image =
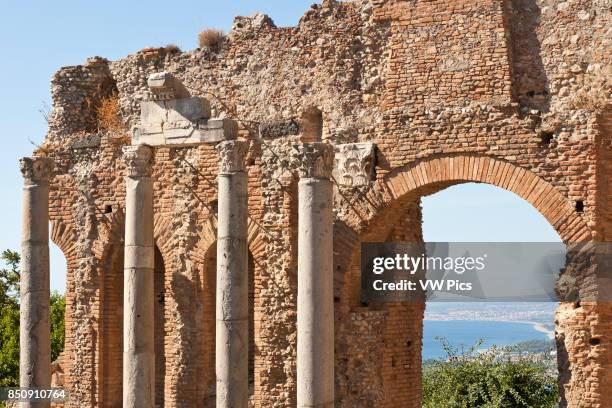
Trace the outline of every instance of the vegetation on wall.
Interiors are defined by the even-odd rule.
[[[111,95],[101,99],[96,109],[96,114],[98,131],[105,131],[117,134],[125,133],[126,126],[120,114],[119,99],[118,94],[114,93]]]
[[[18,386],[19,380],[19,287],[20,273],[19,268],[20,256],[17,252],[6,250],[0,255],[0,259],[4,265],[0,270],[0,387]],[[55,291],[51,296],[50,314],[51,334],[51,355],[52,361],[56,359],[64,348],[65,330],[64,324],[65,304],[65,297]]]
[[[198,38],[199,46],[202,48],[207,48],[216,53],[220,48],[225,36],[224,32],[222,30],[214,29],[205,29],[199,33]]]

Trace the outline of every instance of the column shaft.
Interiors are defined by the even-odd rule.
[[[127,162],[125,236],[124,273],[124,317],[123,408],[153,408],[155,404],[154,306],[154,247],[153,224],[153,185],[150,166],[153,153],[151,148],[142,145],[125,147],[124,154]]]
[[[334,332],[333,287],[333,187],[330,179],[333,160],[333,151],[330,145],[319,143],[308,143],[301,146],[301,150],[298,156],[302,164],[301,179],[299,183],[298,284],[297,327],[297,408],[316,407],[334,407]]]
[[[52,170],[52,163],[50,159],[42,158],[23,158],[20,163],[25,180],[23,202],[23,231],[20,288],[20,387],[35,388],[49,388],[51,384],[50,317],[49,227],[49,189],[48,178]],[[23,402],[20,406],[24,408],[46,408],[50,406],[50,402]]]
[[[217,147],[220,154],[220,172],[218,182],[218,223],[216,297],[216,346],[217,408],[246,408],[248,404],[248,308],[247,219],[248,215],[247,194],[247,176],[244,170],[244,158],[247,148],[246,142],[236,141],[221,142]]]

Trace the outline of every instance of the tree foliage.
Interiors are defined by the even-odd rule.
[[[65,296],[54,291],[51,295],[50,317],[51,335],[51,360],[55,361],[64,348],[65,334],[65,322],[64,318],[65,310]]]
[[[8,305],[4,304],[0,310],[0,387],[4,387],[17,386],[18,382],[19,358],[19,310],[18,305]]]
[[[545,366],[539,362],[517,353],[511,348],[492,347],[485,351],[478,351],[482,341],[467,350],[460,351],[453,347],[444,339],[439,338],[447,354],[446,360],[435,360],[423,366],[424,408],[549,408],[557,407],[558,393],[556,378],[546,372]]]
[[[0,269],[0,387],[18,386],[19,380],[19,286],[20,276],[19,269],[20,255],[16,252],[9,250],[4,250],[0,256],[0,260],[4,263],[4,267]],[[56,359],[64,348],[65,326],[64,328],[65,297],[55,291],[51,295],[50,314],[51,336],[51,348],[52,360]]]
[[[0,258],[6,266],[0,270],[0,305],[3,307],[17,304],[17,299],[19,295],[19,286],[20,276],[19,269],[20,255],[16,252],[9,250],[4,250],[0,256]]]
[[[19,293],[19,267],[20,257],[18,253],[8,250],[4,250],[0,256],[0,258],[6,266],[0,270],[0,387],[18,386],[19,354],[19,305],[18,301]]]

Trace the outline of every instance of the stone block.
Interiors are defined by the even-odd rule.
[[[100,135],[96,134],[91,134],[81,137],[80,137],[73,141],[70,147],[74,150],[84,149],[89,148],[96,148],[100,147],[101,143],[101,139]]]
[[[211,111],[210,102],[206,99],[198,97],[191,97],[189,98],[184,98],[166,101],[165,102],[165,108],[168,113],[168,122],[179,121],[179,120],[196,121],[203,119],[209,119],[211,116]]]
[[[267,139],[273,139],[287,136],[291,135],[295,135],[299,134],[300,128],[299,123],[293,119],[288,121],[280,121],[264,123],[260,124],[259,131],[260,137]]]
[[[209,101],[199,96],[172,100],[145,101],[141,105],[141,124],[135,129],[133,134],[134,144],[145,144],[152,146],[196,145],[206,143],[215,143],[226,140],[232,140],[237,137],[238,129],[237,123],[230,119],[210,119],[211,111]]]

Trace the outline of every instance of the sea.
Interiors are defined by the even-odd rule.
[[[551,333],[544,329],[538,323],[524,322],[492,321],[466,320],[424,320],[424,328],[422,358],[424,360],[439,358],[444,358],[446,354],[440,341],[435,337],[442,337],[447,339],[450,345],[460,350],[463,346],[466,350],[477,343],[481,338],[484,342],[479,348],[486,349],[493,345],[502,346],[514,345],[522,341],[535,340],[546,340],[551,338]]]

